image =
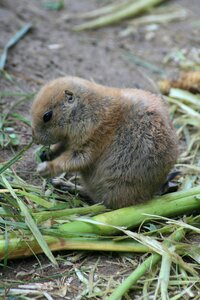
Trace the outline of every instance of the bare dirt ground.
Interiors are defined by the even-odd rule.
[[[36,92],[47,81],[66,74],[78,76],[95,81],[102,84],[118,87],[139,87],[153,91],[157,91],[154,84],[162,75],[136,65],[128,59],[127,53],[131,52],[155,65],[166,73],[170,73],[177,69],[174,64],[164,65],[163,60],[165,56],[175,49],[184,49],[188,51],[194,47],[198,47],[200,41],[199,28],[194,26],[194,21],[198,21],[200,10],[199,0],[182,0],[167,1],[166,6],[176,7],[178,5],[187,9],[189,14],[185,20],[158,26],[157,30],[150,33],[148,26],[139,26],[134,33],[127,37],[121,37],[120,33],[127,25],[127,21],[118,25],[84,32],[73,32],[70,27],[80,22],[76,20],[65,21],[65,16],[69,13],[88,11],[111,2],[112,1],[84,0],[80,1],[66,0],[64,9],[60,11],[52,11],[45,9],[43,5],[45,1],[39,0],[3,0],[0,4],[0,25],[1,29],[0,44],[1,50],[10,37],[26,22],[33,22],[33,27],[19,43],[10,50],[6,67],[6,71],[13,76],[11,81],[1,74],[0,81],[0,88],[2,92],[19,92],[29,93]],[[60,254],[60,269],[54,269],[43,254],[35,258],[23,259],[9,262],[7,268],[1,270],[2,281],[3,285],[15,286],[21,282],[43,282],[42,288],[50,293],[54,299],[89,299],[84,294],[85,284],[79,279],[75,268],[82,270],[84,276],[89,277],[92,272],[96,280],[100,280],[102,290],[109,289],[115,279],[115,284],[127,276],[140,261],[143,257],[130,254],[94,253],[67,252]],[[19,175],[32,181],[36,180],[34,154],[35,145],[28,152],[23,159],[15,168]],[[12,157],[13,153],[24,147],[31,139],[31,129],[18,121],[14,126],[17,133],[20,137],[20,146],[16,149],[1,149],[0,159],[3,160]],[[16,97],[8,96],[0,99],[0,112],[10,109],[30,119],[29,112],[31,101],[15,104]],[[139,285],[133,292],[129,299],[141,299]],[[46,296],[38,298],[34,295],[31,299],[47,299]],[[90,295],[90,299],[103,299],[95,296]],[[23,299],[18,296],[11,299]],[[80,293],[84,293],[81,297],[77,298]]]

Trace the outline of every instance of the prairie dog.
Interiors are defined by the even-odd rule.
[[[149,200],[160,188],[177,159],[177,138],[169,118],[167,108],[162,98],[147,91],[136,89],[124,89],[107,87],[76,77],[62,77],[49,82],[41,89],[33,103],[31,111],[32,115],[32,125],[33,139],[37,144],[48,145],[53,145],[52,150],[54,156],[53,160],[39,164],[38,171],[43,177],[50,177],[65,172],[79,172],[82,178],[85,187],[90,197],[95,203],[102,202],[109,208],[118,208],[132,205]]]

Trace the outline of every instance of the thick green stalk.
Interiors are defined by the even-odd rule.
[[[121,226],[125,227],[130,228],[138,226],[143,222],[149,220],[149,217],[145,216],[145,214],[164,216],[169,217],[176,216],[194,211],[200,210],[200,187],[196,187],[186,191],[182,191],[173,193],[159,197],[145,203],[108,212],[94,216],[91,220],[98,223],[94,224],[88,222],[80,221],[76,221],[69,223],[60,225],[58,230],[65,231],[71,233],[94,233],[100,235],[110,235],[118,233],[118,229],[111,226]],[[109,226],[101,225],[97,222],[111,225]]]
[[[149,270],[154,266],[161,260],[161,256],[158,254],[152,254],[151,256],[147,258],[144,262],[135,269],[132,274],[130,274],[122,284],[117,287],[114,291],[107,299],[108,300],[119,300],[131,287],[134,284]],[[171,235],[169,239],[175,241],[180,241],[184,236],[184,231],[183,229],[179,229]],[[168,247],[170,246],[170,242],[166,240],[163,244]]]
[[[131,252],[144,253],[148,252],[152,252],[150,248],[134,241],[130,241],[125,240],[121,241],[113,241],[109,239],[93,238],[60,238],[47,236],[43,236],[48,246],[51,251],[70,250],[77,250],[100,251],[108,251]],[[31,238],[32,239],[23,240],[17,237],[9,239],[7,245],[5,239],[0,241],[0,261],[7,255],[9,259],[31,256],[31,255],[36,254],[42,253],[43,251],[35,239]],[[5,250],[7,246],[7,251]]]
[[[74,26],[74,30],[79,31],[87,29],[96,28],[98,28],[112,24],[134,16],[137,15],[142,12],[147,10],[152,7],[159,4],[166,0],[139,0],[111,14],[109,14],[105,16],[100,17],[92,21],[86,22],[78,26]]]
[[[96,222],[96,225],[85,221],[73,221],[69,223],[60,225],[58,227],[58,232],[66,233],[66,238],[61,238],[49,236],[45,235],[44,238],[51,250],[71,249],[92,250],[123,251],[140,251],[138,250],[134,250],[133,244],[126,241],[113,241],[109,242],[102,237],[101,239],[96,238],[74,237],[72,235],[84,235],[85,233],[101,235],[107,235],[116,234],[120,230],[112,226],[134,227],[139,225],[143,222],[149,220],[149,217],[145,216],[144,213],[154,215],[166,216],[168,217],[191,212],[196,211],[200,209],[200,186],[186,191],[182,191],[156,198],[146,203],[137,205],[133,207],[124,208],[98,215],[88,220]],[[9,253],[9,258],[30,255],[32,255],[32,252],[37,253],[41,253],[42,251],[40,247],[34,239],[32,240],[23,241],[12,236],[9,241],[8,249]],[[0,258],[4,257],[6,253],[5,241],[0,236]],[[105,226],[99,223],[109,224],[111,226]],[[33,250],[28,249],[28,243]],[[145,251],[149,251],[149,249],[145,247]],[[56,233],[56,228],[54,231],[54,236]],[[52,215],[55,213],[52,210]]]

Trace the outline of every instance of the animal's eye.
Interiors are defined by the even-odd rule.
[[[53,113],[53,111],[50,111],[46,112],[43,116],[43,120],[45,123],[51,120]]]
[[[73,93],[67,90],[65,90],[65,95],[66,99],[69,103],[73,103],[74,101]]]

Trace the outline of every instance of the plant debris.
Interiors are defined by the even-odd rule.
[[[167,94],[169,93],[171,87],[172,88],[177,88],[190,91],[191,92],[196,93],[200,93],[200,71],[193,71],[189,72],[186,72],[182,73],[176,78],[172,80],[168,80],[166,79],[159,82],[159,87],[162,93]]]
[[[116,6],[113,5],[106,8],[106,7],[102,8],[99,13],[98,15],[98,11],[91,12],[82,16],[85,18],[88,18],[95,17],[99,15],[101,16],[91,21],[86,22],[80,25],[75,26],[72,30],[79,31],[80,31],[88,29],[93,29],[103,27],[109,25],[111,25],[124,20],[138,15],[163,2],[167,0],[141,0],[131,1],[129,0],[125,2],[120,4],[116,4]]]
[[[14,36],[12,36],[8,42],[6,44],[4,48],[3,52],[0,57],[0,71],[4,70],[5,65],[6,63],[8,52],[8,50],[12,47],[22,38],[23,38],[26,33],[31,29],[32,25],[31,23],[27,23],[29,24],[25,24],[20,30],[16,32]]]

